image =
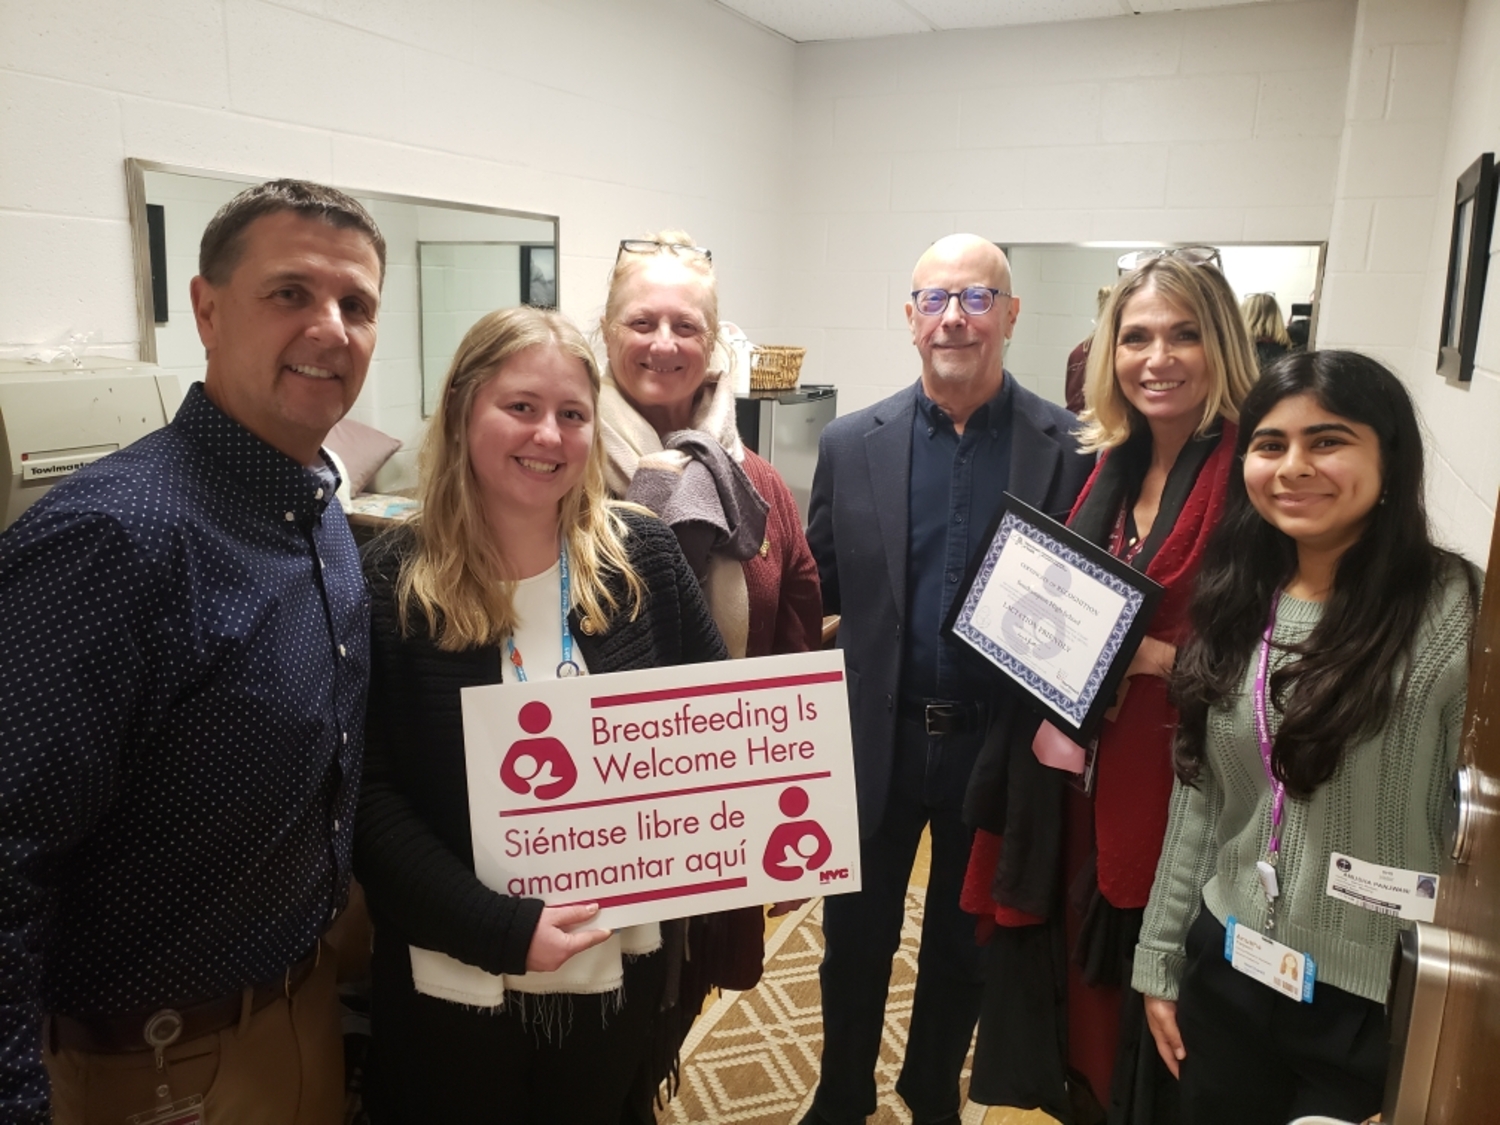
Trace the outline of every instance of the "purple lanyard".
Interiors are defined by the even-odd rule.
[[[1281,591],[1277,590],[1273,596],[1271,611],[1263,636],[1254,688],[1254,720],[1262,763],[1273,797],[1272,827],[1268,843],[1268,853],[1273,857],[1279,852],[1286,786],[1275,777],[1272,766],[1273,741],[1269,729],[1267,690],[1272,639]]]

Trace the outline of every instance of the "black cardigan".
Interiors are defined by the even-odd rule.
[[[420,626],[407,637],[400,636],[394,590],[402,559],[414,549],[415,535],[408,530],[385,535],[366,550],[365,569],[372,593],[371,679],[366,727],[366,757],[354,837],[354,869],[365,890],[376,929],[405,943],[439,951],[491,973],[522,973],[543,902],[500,894],[484,886],[474,875],[460,697],[461,687],[502,682],[499,645],[448,653],[439,649]],[[673,533],[656,518],[625,512],[629,559],[648,591],[641,613],[633,622],[622,610],[607,631],[591,636],[580,629],[577,611],[569,618],[575,641],[591,674],[727,659],[727,651]],[[624,584],[616,575],[610,588],[627,607]]]

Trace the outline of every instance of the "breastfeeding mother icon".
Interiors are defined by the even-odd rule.
[[[793,820],[775,826],[768,840],[763,858],[763,868],[768,875],[781,881],[793,881],[802,877],[805,872],[818,869],[828,860],[832,851],[831,841],[822,826],[815,820]],[[783,790],[778,802],[781,812],[788,817],[801,817],[809,808],[809,798],[802,788],[793,786]],[[804,849],[810,839],[811,853]]]
[[[577,780],[577,770],[570,754],[562,742],[553,736],[517,739],[509,748],[501,765],[500,776],[506,787],[517,794],[531,794],[542,800],[550,800],[562,796],[573,788]],[[522,706],[518,718],[519,724],[528,734],[539,735],[549,727],[552,717],[550,709],[539,701],[532,701]]]

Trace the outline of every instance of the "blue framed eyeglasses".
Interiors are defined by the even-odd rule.
[[[968,315],[978,316],[989,312],[998,297],[1011,297],[1010,293],[996,288],[977,286],[971,286],[959,291],[949,291],[939,288],[925,288],[912,291],[911,296],[915,309],[924,316],[938,316],[945,312],[951,300],[957,297],[961,310]]]

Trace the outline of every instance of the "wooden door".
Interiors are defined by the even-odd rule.
[[[1449,931],[1450,969],[1426,1120],[1429,1125],[1464,1125],[1500,1121],[1500,522],[1496,520],[1469,682],[1462,763],[1472,767],[1474,808],[1467,828],[1472,841],[1467,863],[1446,865],[1434,924]]]

